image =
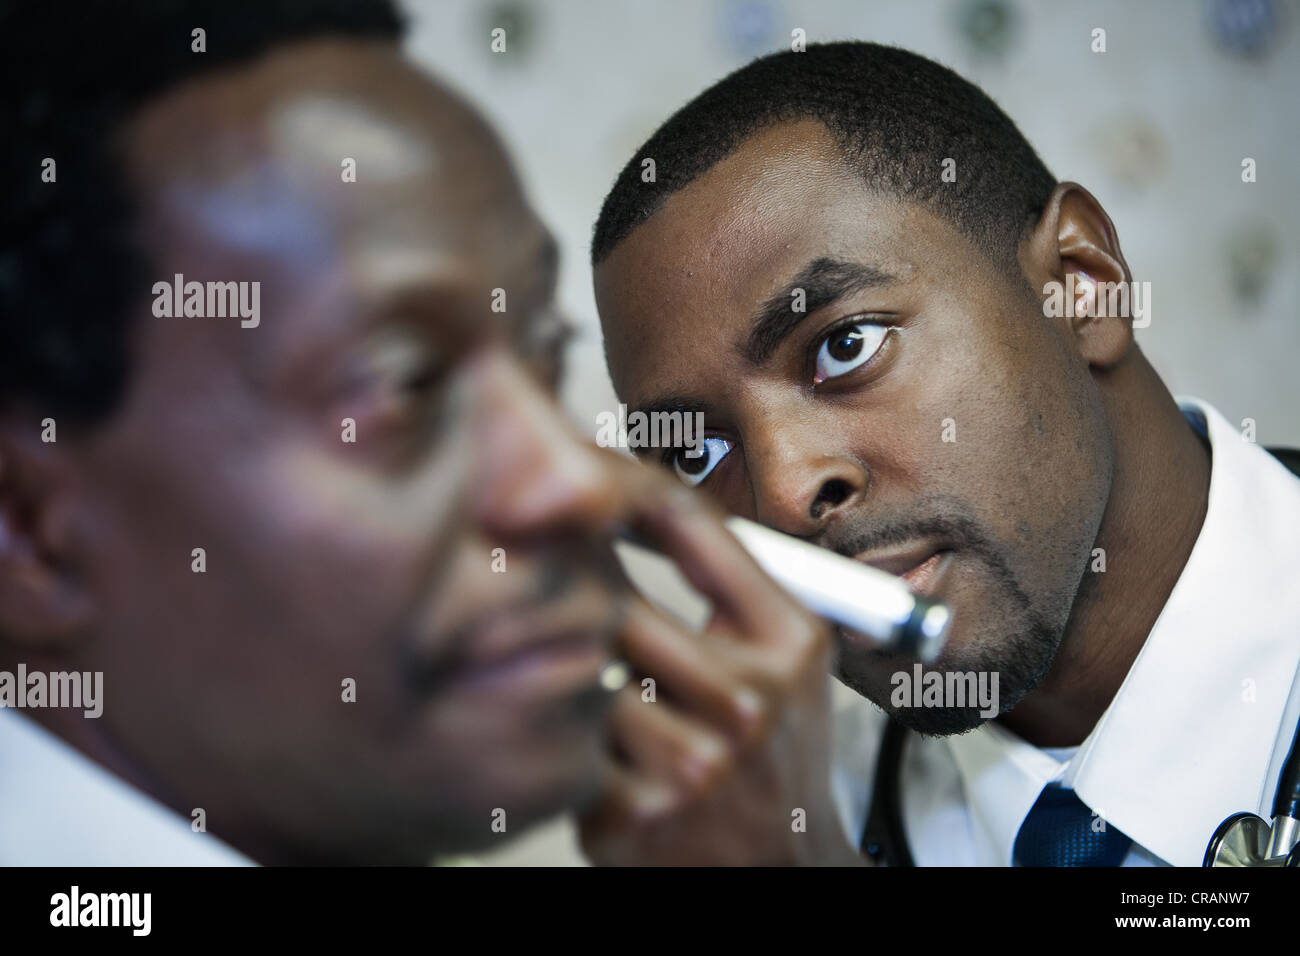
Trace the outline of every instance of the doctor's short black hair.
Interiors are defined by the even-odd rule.
[[[122,175],[116,143],[121,128],[145,102],[192,78],[253,60],[284,44],[328,35],[398,41],[405,24],[390,0],[0,0],[0,133],[5,139],[0,161],[0,411],[23,402],[37,411],[90,425],[107,417],[121,398],[128,378],[129,307],[149,287],[147,258],[132,240],[133,199]],[[194,51],[192,30],[204,30],[205,52]],[[47,158],[54,161],[54,182],[43,179]]]
[[[591,257],[595,266],[673,195],[737,150],[748,137],[772,125],[812,118],[824,124],[838,143],[846,164],[859,173],[870,188],[929,206],[950,221],[997,262],[1015,262],[1015,250],[1026,226],[1037,220],[1057,182],[1011,119],[980,89],[946,67],[904,49],[863,42],[810,43],[804,52],[782,52],[764,56],[725,77],[681,108],[654,133],[623,168],[605,201],[594,229]],[[655,182],[642,181],[642,162],[649,157],[655,161]],[[945,160],[955,160],[955,181],[944,182]]]

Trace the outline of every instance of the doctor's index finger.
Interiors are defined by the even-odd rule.
[[[672,560],[690,584],[713,603],[713,617],[709,630],[716,633],[721,626],[737,632],[738,638],[766,643],[784,643],[790,636],[810,629],[811,617],[754,560],[724,524],[722,514],[700,495],[675,487],[656,496],[636,511],[632,529],[643,542]]]

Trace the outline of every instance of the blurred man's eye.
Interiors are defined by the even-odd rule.
[[[423,438],[431,433],[430,425],[442,405],[440,400],[450,368],[441,351],[418,334],[402,330],[389,330],[371,339],[353,353],[341,377],[337,393],[340,414],[355,422],[356,433],[363,438],[373,437],[384,442],[405,440],[407,436]]]
[[[401,391],[415,395],[420,395],[436,385],[442,377],[443,369],[432,361],[424,361],[405,373],[399,385]]]
[[[426,393],[441,381],[446,371],[445,366],[426,344],[404,334],[383,339],[374,346],[367,360],[372,387],[387,397],[410,398]]]
[[[539,381],[552,393],[557,392],[563,375],[565,350],[576,331],[575,327],[556,310],[547,308],[530,323],[521,348],[521,358]]]
[[[700,448],[695,449],[683,448],[672,450],[670,454],[673,467],[678,477],[690,485],[697,485],[704,481],[709,475],[734,447],[734,443],[726,439],[718,437],[709,437],[704,439]]]

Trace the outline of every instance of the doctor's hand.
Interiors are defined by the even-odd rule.
[[[637,530],[676,563],[693,585],[713,602],[713,617],[703,634],[696,634],[636,598],[626,617],[622,650],[634,676],[614,702],[611,717],[611,746],[615,765],[603,800],[580,819],[582,849],[596,865],[857,865],[865,862],[846,838],[830,795],[830,633],[825,624],[798,605],[753,562],[704,499],[678,492],[645,509]],[[653,694],[642,678],[653,678]]]

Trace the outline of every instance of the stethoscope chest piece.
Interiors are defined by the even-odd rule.
[[[1255,813],[1241,812],[1226,818],[1216,830],[1208,845],[1202,866],[1207,867],[1238,867],[1255,866],[1300,867],[1300,847],[1291,848],[1289,852],[1275,856],[1269,855],[1273,842],[1273,828],[1267,820]]]

